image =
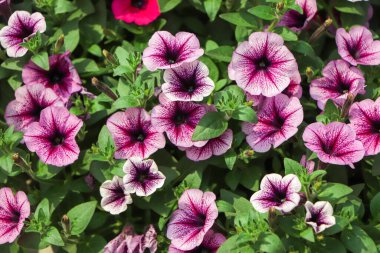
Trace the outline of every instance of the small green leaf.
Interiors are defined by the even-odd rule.
[[[229,149],[225,154],[224,156],[225,162],[228,168],[228,169],[232,170],[237,159],[237,155],[235,151],[233,149]]]
[[[181,0],[159,0],[160,12],[163,13],[167,12],[173,9],[183,1]]]
[[[230,13],[226,13],[220,14],[220,18],[221,18],[237,26],[241,26],[245,27],[254,28],[258,26],[257,18],[254,16],[248,13],[244,12],[234,12]]]
[[[200,141],[207,140],[218,137],[224,133],[228,126],[228,122],[225,117],[225,114],[220,112],[207,112],[209,113],[205,114],[196,127],[192,137],[193,142],[194,141]]]
[[[99,71],[99,69],[95,61],[91,59],[83,58],[78,58],[72,61],[75,67],[78,72],[79,73],[94,72]]]
[[[318,194],[318,198],[321,200],[330,201],[336,201],[348,195],[354,191],[348,186],[342,184],[336,183],[326,183],[322,185],[320,190]]]
[[[299,163],[291,159],[287,158],[285,158],[284,161],[285,173],[286,175],[291,174],[293,174],[299,177],[306,175],[306,169]]]
[[[49,227],[47,231],[42,237],[41,239],[42,241],[52,245],[60,246],[64,246],[65,244],[57,228],[53,227]]]
[[[37,54],[32,56],[31,60],[38,66],[47,71],[48,71],[50,67],[49,62],[49,57],[47,52],[41,52]]]
[[[233,47],[229,46],[221,46],[217,48],[209,51],[206,51],[206,55],[213,59],[218,60],[224,62],[230,62],[232,57],[233,51],[234,51]]]
[[[358,226],[354,225],[351,229],[347,229],[342,232],[341,236],[341,240],[345,246],[350,252],[355,253],[376,253],[378,252],[376,246],[376,245],[372,239],[365,231]]]
[[[274,8],[273,8],[269,6],[261,5],[254,7],[248,10],[248,12],[262,19],[267,20],[272,20],[276,18],[274,11]]]
[[[214,21],[219,10],[221,6],[222,2],[222,0],[204,0],[203,2],[205,10],[210,19],[210,21]]]
[[[380,216],[380,192],[373,197],[371,201],[370,206],[371,213],[374,219],[378,219]]]
[[[252,123],[257,122],[257,116],[255,111],[251,107],[245,106],[242,105],[235,109],[232,114],[231,117],[237,120],[243,121],[246,122],[250,122]]]
[[[96,205],[97,205],[97,201],[92,201],[84,203],[83,203],[76,206],[70,210],[67,214],[71,222],[71,234],[74,235],[78,235],[82,233],[85,230],[89,223],[95,211]]]

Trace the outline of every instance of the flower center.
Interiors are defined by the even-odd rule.
[[[131,3],[132,6],[136,8],[141,9],[146,5],[146,0],[132,0]]]
[[[280,128],[281,130],[285,121],[282,117],[278,116],[276,117],[275,117],[272,123],[272,124],[275,128],[280,130]]]
[[[308,220],[311,222],[313,222],[318,223],[319,219],[319,215],[315,213],[312,213],[311,216],[312,217]]]
[[[289,13],[289,14],[292,18],[292,20],[290,26],[293,27],[298,28],[302,28],[304,26],[307,19],[307,15],[305,14],[305,10],[303,14],[301,14],[298,12],[294,10],[291,10]]]
[[[267,57],[263,56],[264,57],[257,59],[259,60],[256,60],[255,64],[257,69],[262,70],[264,70],[271,66],[271,62],[269,61]]]
[[[360,57],[360,53],[359,50],[358,50],[356,45],[352,47],[348,47],[348,50],[350,54],[354,59],[358,59]]]
[[[48,73],[48,77],[51,84],[60,84],[61,82],[65,76],[65,74],[63,72],[56,68],[51,68],[49,72]]]
[[[177,62],[178,57],[177,53],[172,51],[172,50],[167,49],[165,56],[167,60],[167,61],[169,64],[173,64]]]
[[[322,147],[323,151],[327,154],[328,154],[332,155],[333,149],[334,148],[329,145],[327,145],[323,144]]]
[[[345,82],[340,82],[338,85],[338,89],[340,93],[345,94],[349,92],[350,90],[350,84],[348,84]]]
[[[183,80],[182,83],[182,87],[185,92],[192,93],[196,90],[196,86],[197,86],[194,80]]]
[[[280,205],[286,201],[287,200],[286,197],[286,192],[281,191],[281,192],[279,191],[275,193],[275,202],[276,202]]]
[[[59,134],[55,135],[52,139],[52,142],[54,146],[58,146],[62,144],[63,144],[65,139],[63,135]]]
[[[187,117],[187,115],[178,113],[179,114],[176,114],[173,118],[173,120],[176,126],[182,125],[182,124],[186,123]]]
[[[138,132],[137,132],[133,134],[135,140],[139,142],[143,142],[145,140],[146,136],[146,134],[142,131]]]
[[[137,177],[137,181],[141,183],[144,183],[149,177],[149,173],[146,171],[142,171],[138,173]]]
[[[203,227],[205,223],[206,217],[204,214],[200,213],[198,213],[197,216],[197,220],[196,224],[200,227]]]

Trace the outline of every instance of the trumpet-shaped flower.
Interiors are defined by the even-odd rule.
[[[315,233],[319,233],[332,226],[335,225],[336,221],[334,216],[333,215],[333,208],[329,202],[325,201],[319,201],[315,203],[314,204],[309,201],[308,200],[305,204],[306,213],[305,222],[312,227],[315,232]]]
[[[113,0],[112,5],[112,9],[115,19],[123,21],[127,23],[134,23],[138,25],[146,25],[152,22],[157,19],[160,14],[160,9],[159,5],[158,0]]]
[[[296,4],[300,6],[303,12],[302,14],[295,10],[291,10],[285,13],[280,22],[279,23],[280,26],[285,26],[296,32],[300,31],[306,28],[311,20],[312,20],[317,12],[317,5],[316,0],[296,0]]]
[[[102,208],[113,215],[119,214],[127,210],[128,204],[132,204],[132,198],[129,193],[126,189],[123,183],[123,180],[117,176],[114,176],[112,180],[108,180],[103,183],[100,188],[100,194],[102,198],[101,203]]]

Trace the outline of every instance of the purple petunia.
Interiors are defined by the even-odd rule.
[[[265,175],[260,184],[260,190],[254,193],[250,199],[250,201],[255,209],[259,212],[263,213],[268,212],[270,208],[274,208],[284,213],[287,213],[291,211],[296,207],[297,207],[300,201],[300,197],[299,193],[301,189],[301,183],[297,176],[292,174],[289,174],[283,177],[281,175],[272,173],[272,174]]]
[[[75,140],[76,136],[83,124],[82,120],[69,112],[66,108],[62,107],[50,106],[41,111],[39,122],[35,122],[29,125],[24,135],[24,140],[27,147],[31,152],[36,152],[40,159],[42,161],[47,164],[62,167],[73,163],[79,157],[80,150]]]
[[[165,144],[165,136],[152,125],[150,115],[142,108],[129,108],[122,112],[118,112],[112,115],[107,121],[107,127],[110,132],[115,143],[116,149],[114,156],[117,159],[128,159],[132,157],[138,157],[143,159],[148,157],[159,149],[164,148]]]
[[[46,24],[45,19],[41,13],[37,12],[31,14],[26,11],[15,11],[10,17],[8,21],[8,26],[4,26],[0,31],[0,41],[3,48],[5,48],[9,57],[21,57],[27,53],[28,49],[20,45],[25,42],[31,38],[31,37],[35,36],[37,32],[43,33],[46,29]]]
[[[279,26],[285,26],[296,32],[300,31],[306,28],[317,12],[317,5],[316,0],[296,0],[296,4],[300,6],[303,12],[302,14],[295,10],[291,10],[285,13],[280,22],[279,21]]]
[[[251,95],[259,95],[261,94],[267,97],[272,97],[282,92],[290,83],[291,77],[298,72],[298,66],[292,53],[284,45],[284,41],[281,36],[274,33],[262,32],[256,32],[250,35],[249,40],[244,42],[239,45],[233,54],[231,63],[228,68],[228,75],[231,80],[235,80],[238,86]]]
[[[315,232],[315,233],[319,233],[332,226],[335,225],[336,221],[334,216],[333,215],[333,208],[329,202],[323,201],[319,201],[315,203],[314,204],[309,201],[308,200],[305,204],[306,213],[305,222],[312,227]]]
[[[101,203],[102,208],[113,215],[119,214],[127,210],[127,205],[133,203],[132,198],[127,190],[124,185],[122,179],[115,175],[112,180],[108,180],[103,183],[100,188],[100,194],[102,198]]]
[[[155,162],[151,159],[146,160],[142,160],[138,158],[130,158],[124,165],[123,170],[125,173],[123,180],[126,191],[130,193],[136,193],[137,196],[148,196],[154,193],[158,189],[162,187],[165,181],[166,177],[159,171],[157,166]]]
[[[174,36],[170,33],[166,31],[159,31],[154,33],[152,37],[148,43],[148,47],[144,50],[142,58],[144,64],[148,70],[153,71],[160,69],[165,69],[174,68],[178,67],[184,63],[194,61],[204,54],[204,50],[200,48],[200,43],[195,34],[186,32],[179,32]]]
[[[340,165],[348,165],[354,169],[353,163],[360,161],[363,158],[365,151],[362,143],[356,139],[356,135],[353,129],[347,124],[339,122],[333,122],[326,125],[319,122],[315,122],[307,126],[303,134],[303,139],[307,148],[316,153],[319,159],[324,163]]]

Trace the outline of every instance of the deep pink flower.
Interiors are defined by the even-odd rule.
[[[36,152],[39,157],[44,163],[60,167],[72,164],[79,157],[80,150],[75,140],[77,134],[83,125],[82,121],[63,107],[50,106],[41,111],[39,122],[35,122],[30,124],[24,135],[24,140],[26,145],[31,152]]]
[[[374,41],[371,33],[366,27],[362,26],[353,26],[348,33],[344,28],[339,28],[336,33],[336,41],[339,55],[346,61],[355,66],[358,65],[380,65],[380,41]]]
[[[310,174],[314,171],[315,163],[315,162],[311,160],[307,160],[306,154],[305,156],[304,154],[301,158],[300,163],[304,168],[306,168],[308,174]]]
[[[148,196],[154,193],[158,189],[162,187],[165,181],[166,177],[159,171],[157,166],[154,160],[150,159],[146,160],[142,160],[138,158],[130,158],[124,165],[123,170],[125,173],[123,180],[126,191],[130,193],[136,193],[137,196]]]
[[[286,12],[279,23],[279,26],[285,26],[296,32],[300,31],[306,28],[311,20],[312,20],[317,12],[317,5],[316,0],[296,0],[296,4],[297,4],[302,8],[303,12],[301,15],[298,11],[292,10]]]
[[[142,108],[129,108],[122,112],[118,112],[112,115],[107,121],[107,127],[109,130],[115,143],[116,149],[114,156],[117,159],[128,159],[132,157],[138,157],[143,159],[148,157],[159,149],[164,148],[165,144],[165,137],[161,132],[152,125],[150,115]]]
[[[46,23],[44,18],[41,13],[37,12],[31,14],[26,11],[15,11],[10,17],[8,21],[8,26],[4,26],[0,31],[0,41],[3,48],[5,48],[9,57],[21,57],[27,53],[28,49],[19,45],[24,42],[25,42],[31,38],[31,37],[35,36],[37,32],[43,33],[46,29]]]
[[[117,177],[119,176],[114,176],[112,180],[108,180],[103,183],[100,188],[100,194],[102,198],[101,203],[102,208],[113,215],[119,214],[127,210],[127,205],[133,203],[132,198],[129,191],[124,186],[122,178]]]
[[[148,47],[144,50],[142,59],[144,64],[150,71],[154,71],[157,69],[165,69],[174,68],[178,67],[184,63],[194,61],[204,54],[204,50],[200,48],[200,43],[195,34],[190,33],[186,32],[179,32],[174,36],[166,31],[159,31],[154,33],[152,37],[148,43]]]
[[[115,19],[122,20],[127,23],[134,23],[138,25],[146,25],[152,22],[157,19],[160,14],[160,9],[159,5],[158,0],[113,0],[112,5],[112,9]]]
[[[341,165],[348,165],[353,168],[353,164],[359,161],[363,158],[365,151],[361,142],[356,139],[356,135],[353,129],[347,124],[339,122],[333,122],[326,125],[319,122],[315,122],[307,126],[303,134],[303,139],[307,148],[316,153],[320,160],[325,163]]]
[[[229,79],[236,81],[237,85],[247,92],[252,95],[259,95],[261,94],[268,97],[274,96],[282,92],[290,83],[291,77],[298,72],[298,67],[294,57],[284,44],[282,37],[274,33],[262,32],[256,32],[250,35],[249,40],[244,42],[239,45],[233,54],[231,63],[228,68]]]
[[[380,153],[380,97],[375,101],[368,99],[362,100],[364,101],[354,103],[351,107],[349,115],[350,119],[350,125],[356,133],[356,138],[363,143],[365,151],[365,155],[375,155]]]
[[[290,98],[284,94],[280,94],[275,97],[267,98],[257,113],[258,121],[257,123],[243,123],[243,131],[247,136],[246,140],[255,152],[268,152],[272,145],[275,149],[284,142],[296,134],[298,130],[298,126],[303,122],[303,109],[298,98],[294,97]]]
[[[306,213],[305,222],[312,227],[315,232],[315,233],[319,233],[332,226],[335,225],[336,221],[334,216],[333,215],[333,208],[329,202],[323,201],[319,201],[313,204],[312,202],[308,201],[305,204]]]
[[[178,204],[178,209],[174,211],[169,222],[167,232],[167,236],[171,241],[172,246],[180,250],[191,250],[201,245],[206,234],[213,225],[218,215],[217,207],[215,201],[216,197],[214,193],[210,192],[203,192],[197,189],[189,189],[184,192],[180,198]]]
[[[33,85],[25,85],[18,88],[15,93],[15,100],[11,101],[7,106],[5,112],[5,118],[8,125],[13,125],[16,130],[24,132],[31,123],[39,121],[41,111],[47,107],[52,106],[59,106],[63,107],[64,105],[60,98],[56,95],[54,91],[49,88],[45,88],[42,84],[35,84]]]
[[[300,201],[300,197],[299,193],[301,189],[301,183],[296,175],[290,174],[283,177],[278,174],[273,173],[265,176],[262,180],[260,186],[260,190],[254,193],[251,198],[250,201],[255,209],[259,212],[263,213],[268,212],[270,208],[274,208],[284,213],[288,213],[296,207],[297,207]]]
[[[82,91],[81,80],[74,66],[69,58],[70,52],[67,52],[63,54],[53,55],[49,57],[49,70],[45,70],[41,68],[31,61],[24,66],[22,73],[22,79],[26,85],[30,85],[38,83],[52,89],[66,102],[72,94],[77,92]]]
[[[15,196],[9,187],[0,188],[0,244],[10,243],[14,242],[18,235],[20,235],[22,228],[23,228],[25,219],[29,217],[30,213],[30,204],[27,197],[25,193],[21,191],[17,192]]]
[[[195,61],[190,63],[185,63],[178,67],[174,69],[169,69],[165,70],[164,74],[164,78],[165,82],[162,86],[162,91],[166,96],[166,97],[172,101],[202,101],[204,97],[206,97],[210,95],[214,88],[214,82],[208,77],[209,71],[206,65],[199,61]]]
[[[361,71],[357,68],[352,66],[348,63],[342,60],[336,60],[328,63],[322,71],[323,77],[316,79],[311,82],[310,89],[310,94],[312,98],[318,102],[318,107],[323,110],[327,101],[330,99],[336,104],[341,107],[342,107],[346,100],[349,94],[356,96],[358,94],[365,94],[365,79]]]

